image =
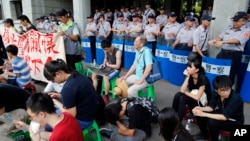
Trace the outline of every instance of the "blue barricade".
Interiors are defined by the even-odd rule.
[[[225,59],[220,59],[205,57],[203,57],[202,60],[202,66],[204,67],[206,74],[206,75],[210,82],[211,88],[211,90],[213,90],[213,86],[212,83],[215,77],[219,75],[225,75],[229,76],[231,65],[231,60]]]
[[[122,51],[123,51],[124,47],[124,41],[122,40],[114,40],[113,38],[112,43],[112,45],[116,48],[117,48]]]
[[[248,102],[249,104],[250,100],[250,96],[249,93],[250,89],[249,85],[250,81],[250,63],[248,63],[247,71],[246,72],[243,83],[241,88],[240,95],[242,99],[244,102]]]
[[[124,50],[124,68],[127,70],[129,70],[131,66],[133,63],[135,56],[135,51],[134,44],[133,42],[125,41]]]
[[[169,80],[169,47],[165,46],[166,45],[157,44],[155,55],[155,59],[160,62],[161,66],[161,71],[163,81],[164,80]]]
[[[237,73],[238,83],[238,89],[242,89],[241,88],[244,78],[247,68],[248,64],[250,60],[250,40],[248,40],[246,44],[245,49],[243,53],[240,67]]]
[[[86,55],[86,57],[84,61],[88,63],[92,63],[92,56],[90,42],[88,38],[82,38],[81,41],[82,50],[85,51]]]
[[[104,60],[104,55],[105,57],[104,52],[102,48],[101,45],[102,40],[98,39],[96,39],[96,64],[101,65],[102,64]]]
[[[238,83],[238,87],[237,85],[238,89],[241,89],[242,84],[244,79],[248,64],[250,59],[250,55],[243,54],[242,57],[241,64],[239,69],[237,73]]]
[[[170,48],[169,59],[168,72],[169,70],[169,82],[175,85],[180,86],[181,86],[185,78],[183,71],[186,69],[188,60],[187,61],[187,57],[190,52],[191,51],[175,50],[169,47]]]

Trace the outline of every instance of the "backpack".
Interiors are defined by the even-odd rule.
[[[158,121],[159,109],[155,102],[150,98],[142,97],[144,98],[138,97],[134,97],[130,98],[125,98],[121,99],[121,104],[124,101],[128,101],[127,108],[127,110],[134,106],[135,105],[140,105],[148,111],[151,115],[152,122],[156,122]]]

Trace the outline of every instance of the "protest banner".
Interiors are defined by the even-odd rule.
[[[65,57],[65,53],[63,37],[61,36],[57,36],[57,34],[46,34],[33,30],[28,31],[28,32],[21,35],[15,32],[14,30],[6,28],[1,28],[0,31],[2,38],[5,47],[11,44],[16,45],[18,48],[18,56],[23,57],[26,61],[28,64],[30,68],[32,79],[39,80],[44,82],[48,82],[47,81],[43,75],[43,73],[44,65],[49,61],[59,58],[66,60]]]

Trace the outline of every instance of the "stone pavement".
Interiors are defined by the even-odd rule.
[[[175,94],[175,93],[179,91],[179,87],[171,84],[166,81],[160,80],[154,84],[155,90],[156,100],[157,106],[158,104],[159,109],[161,109],[165,107],[171,107],[172,101]],[[159,136],[159,128],[158,124],[153,124],[152,127],[153,127],[153,131],[152,136],[146,141],[159,141],[164,139]],[[189,129],[189,130],[191,134],[195,134],[199,132],[199,130],[197,126],[195,124],[191,123],[188,122],[184,120],[183,123],[184,126]],[[250,123],[250,104],[246,103],[244,105],[245,123],[249,125]],[[36,84],[37,89],[38,91],[42,91],[45,85],[43,84]],[[110,140],[104,137],[103,137],[103,141],[107,141]],[[108,125],[104,125],[106,126],[100,127],[101,128],[108,128]],[[116,101],[110,97],[111,100],[110,103]],[[125,71],[122,71],[122,75],[125,74]],[[190,124],[185,124],[188,123]]]

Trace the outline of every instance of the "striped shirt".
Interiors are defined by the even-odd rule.
[[[12,62],[13,69],[13,73],[18,74],[20,74],[20,77],[17,77],[16,80],[17,84],[21,87],[25,86],[26,85],[31,82],[31,77],[30,70],[28,65],[24,59],[20,57],[16,57]]]

